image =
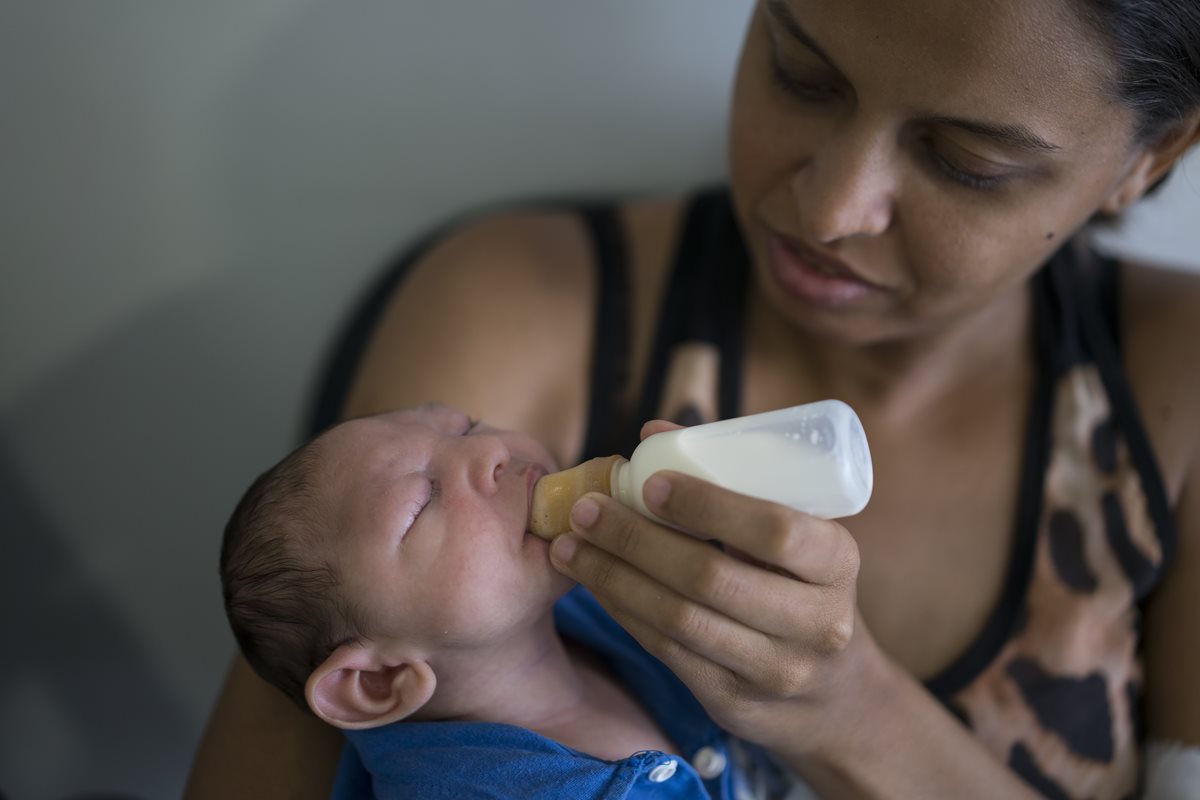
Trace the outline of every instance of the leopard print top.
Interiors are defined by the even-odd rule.
[[[1086,273],[1082,265],[1097,260],[1070,245],[1062,250],[1031,280],[1041,362],[1031,416],[1015,540],[1003,599],[967,653],[926,685],[999,758],[1047,798],[1121,798],[1136,795],[1139,783],[1141,663],[1139,652],[1139,604],[1160,578],[1174,542],[1173,525],[1162,483],[1121,370],[1114,337],[1114,300],[1097,287],[1097,267]],[[641,420],[657,417],[693,424],[739,414],[742,311],[749,269],[725,191],[698,195],[686,218],[654,353],[640,409],[626,415],[615,412],[616,395],[603,391],[624,381],[618,304],[608,299],[607,311],[599,315],[588,456],[632,451]],[[621,256],[612,221],[593,216],[602,270],[615,270]],[[615,293],[624,290],[611,276],[604,279]]]

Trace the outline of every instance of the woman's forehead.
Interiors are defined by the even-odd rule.
[[[1107,91],[1112,64],[1100,38],[1086,25],[1073,0],[840,0],[836,4],[814,0],[763,0],[764,11],[778,37],[789,48],[805,49],[789,26],[814,40],[865,101],[884,99],[915,114],[1035,119],[1065,139],[1099,114],[1110,118],[1116,102]]]

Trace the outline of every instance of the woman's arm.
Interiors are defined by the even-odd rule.
[[[1146,670],[1145,685],[1147,732],[1149,741],[1183,746],[1191,750],[1191,756],[1150,762],[1146,798],[1200,796],[1200,693],[1196,689],[1197,677],[1200,673],[1200,470],[1193,467],[1178,505],[1177,518],[1178,543],[1174,561],[1164,581],[1155,592],[1147,608],[1145,631]],[[1155,787],[1171,781],[1192,787],[1196,795],[1159,795]],[[1152,772],[1162,769],[1172,773],[1182,769],[1187,772],[1186,783],[1179,783],[1184,778]]]
[[[240,655],[236,655],[197,752],[185,793],[186,800],[231,800],[269,798],[317,799],[329,797],[341,745],[341,733],[298,709],[285,695],[260,679]]]
[[[1200,274],[1128,266],[1122,274],[1123,317],[1127,321],[1125,359],[1135,394],[1155,450],[1175,514],[1177,542],[1172,564],[1147,603],[1145,625],[1145,695],[1148,738],[1200,748],[1200,694],[1196,689],[1196,676],[1200,674],[1200,366],[1195,349],[1200,337]]]
[[[374,333],[343,415],[353,416],[434,401],[445,402],[502,427],[525,430],[540,438],[563,463],[577,456],[584,430],[593,317],[590,255],[582,226],[573,214],[529,211],[480,220],[450,236],[413,267]],[[199,747],[186,793],[189,800],[244,797],[265,800],[328,797],[341,743],[340,735],[308,716],[256,676],[240,656],[235,659]]]

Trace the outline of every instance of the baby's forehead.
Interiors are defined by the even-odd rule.
[[[420,469],[436,441],[444,437],[459,435],[462,415],[440,408],[422,408],[390,412],[352,419],[335,426],[312,443],[313,455],[319,471],[326,477],[336,475],[353,476],[355,480],[394,476],[395,471]]]
[[[352,419],[335,426],[311,443],[314,470],[320,481],[337,487],[334,491],[344,491],[348,487],[388,486],[407,473],[425,473],[428,461],[439,439],[460,436],[471,422],[463,413],[444,406],[428,405],[415,408],[381,413]]]
[[[349,420],[338,425],[319,438],[315,444],[328,456],[344,452],[348,449],[356,449],[386,440],[391,441],[409,439],[420,435],[421,431],[434,428],[433,420],[402,412],[389,412]]]
[[[468,420],[467,415],[451,407],[435,403],[415,407],[384,412],[349,420],[338,427],[366,435],[377,434],[381,431],[395,431],[397,435],[417,435],[425,429],[444,434],[457,434]]]

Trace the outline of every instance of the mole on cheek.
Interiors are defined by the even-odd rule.
[[[1048,232],[1046,235],[1046,239],[1047,241],[1052,240],[1054,239],[1056,234],[1053,232]]]

